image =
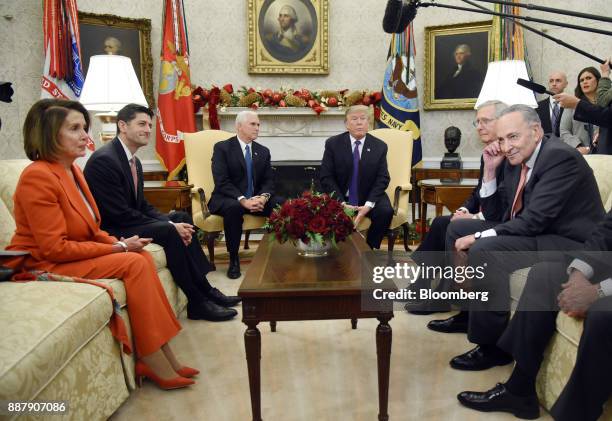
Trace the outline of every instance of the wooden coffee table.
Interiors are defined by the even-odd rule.
[[[376,342],[378,371],[379,421],[388,420],[388,395],[392,331],[388,321],[394,316],[391,310],[374,311],[362,308],[362,262],[369,248],[361,235],[355,232],[348,240],[339,244],[339,249],[331,251],[329,257],[309,258],[299,256],[292,244],[269,243],[267,236],[263,238],[238,292],[242,299],[243,321],[247,326],[244,336],[246,351],[253,421],[261,421],[260,361],[261,357],[261,336],[257,326],[260,322],[269,321],[274,324],[278,321],[377,318],[380,322],[376,331]],[[363,284],[370,285],[371,281]]]
[[[443,207],[447,207],[451,213],[461,206],[469,196],[478,183],[478,179],[469,179],[453,180],[449,181],[437,179],[426,179],[419,182],[421,193],[421,204],[420,215],[421,227],[424,227],[426,222],[427,205],[430,204],[434,205],[436,209],[436,216],[442,215]],[[421,229],[421,241],[423,240],[426,229]]]

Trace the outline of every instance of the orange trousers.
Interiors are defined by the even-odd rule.
[[[126,290],[128,310],[137,356],[148,356],[158,350],[179,332],[181,327],[174,314],[156,272],[155,265],[151,256],[147,251],[142,252],[116,253],[82,261],[55,264],[49,271],[57,274],[80,277],[90,279],[117,278],[123,280]]]

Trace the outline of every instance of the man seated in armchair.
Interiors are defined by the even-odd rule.
[[[332,194],[346,206],[358,212],[355,218],[355,227],[365,217],[370,218],[371,223],[366,240],[371,249],[378,249],[393,217],[393,209],[390,201],[385,191],[390,181],[387,165],[387,145],[381,140],[367,133],[369,126],[369,110],[367,106],[361,105],[349,107],[346,113],[345,122],[347,131],[327,139],[321,166],[320,180],[322,188],[326,193]]]
[[[236,135],[226,140],[215,144],[212,159],[212,171],[215,186],[208,205],[210,212],[222,216],[227,250],[230,256],[230,262],[227,275],[230,279],[236,279],[241,276],[238,252],[242,233],[243,216],[246,212],[258,216],[269,216],[272,210],[284,200],[274,195],[274,185],[270,152],[268,148],[255,141],[259,133],[260,123],[256,112],[249,110],[239,112],[236,118]]]

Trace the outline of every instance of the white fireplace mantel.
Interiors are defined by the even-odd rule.
[[[323,155],[325,139],[346,131],[344,120],[345,108],[340,107],[332,108],[318,115],[311,109],[307,107],[289,107],[285,108],[263,107],[256,111],[259,117],[261,124],[258,141],[270,149],[272,161],[278,162],[287,161],[320,161]],[[230,132],[235,132],[235,118],[238,113],[246,109],[241,107],[228,107],[219,109],[218,113],[221,129]],[[199,111],[196,118],[198,131],[208,126],[208,116]],[[442,156],[423,158],[424,164],[433,167],[439,167]],[[161,166],[157,160],[142,162],[147,171],[160,170]],[[464,158],[464,165],[479,167],[479,158]]]
[[[326,111],[318,115],[311,109],[307,107],[276,108],[272,107],[262,107],[257,110],[261,125],[257,141],[270,149],[272,161],[321,161],[323,154],[325,140],[330,137],[346,130],[344,122],[345,108],[330,108]],[[218,114],[221,129],[230,132],[235,132],[235,119],[237,114],[246,109],[239,107],[227,107],[219,110]]]

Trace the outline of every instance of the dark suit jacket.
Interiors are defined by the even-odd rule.
[[[480,208],[481,204],[480,199],[480,189],[481,189],[484,166],[484,161],[481,155],[480,166],[480,174],[477,185],[474,189],[471,194],[462,206],[467,209],[470,213],[475,214],[480,212]]]
[[[134,195],[134,184],[128,160],[120,140],[116,138],[110,143],[95,151],[88,160],[84,172],[87,181],[99,207],[102,219],[102,227],[106,230],[120,236],[122,228],[134,227],[161,221],[169,221],[168,217],[158,211],[145,200],[143,193],[143,174],[141,162],[136,158],[138,179],[139,178],[137,196]]]
[[[574,119],[580,121],[589,123],[589,122],[600,127],[599,139],[598,141],[597,154],[612,154],[612,105],[607,107],[603,107],[589,103],[588,101],[580,100],[576,108],[574,115]]]
[[[353,153],[351,147],[350,136],[348,132],[331,137],[326,141],[324,153],[321,165],[320,180],[322,188],[326,193],[334,193],[334,197],[341,201],[347,201],[346,193],[350,184],[353,168]],[[381,140],[369,134],[366,134],[359,166],[359,172],[358,205],[363,205],[366,201],[377,202],[383,197],[390,181],[387,165],[387,145]]]
[[[486,198],[481,198],[486,220],[503,221],[494,228],[498,235],[506,235],[538,237],[538,250],[556,250],[555,244],[559,241],[558,236],[584,243],[591,235],[596,225],[604,217],[604,210],[595,178],[592,170],[578,151],[562,142],[557,138],[546,135],[543,139],[540,150],[523,194],[523,208],[514,218],[510,219],[511,206],[516,192],[521,169],[521,165],[513,166],[504,160],[502,169],[504,180],[498,185],[496,193]]]
[[[550,98],[548,97],[538,102],[538,106],[536,110],[540,118],[542,127],[546,135],[547,134],[553,134],[557,137],[561,136],[560,135],[560,125],[561,117],[563,114],[564,109],[561,106],[560,109],[559,118],[553,132],[553,131],[550,113]]]
[[[215,186],[208,205],[211,212],[216,213],[221,209],[223,201],[230,200],[236,201],[238,197],[245,195],[248,183],[246,172],[246,165],[243,153],[238,138],[234,136],[228,139],[215,144],[212,159],[212,170]],[[274,196],[274,185],[270,153],[268,148],[256,142],[251,142],[251,147],[253,174],[253,187],[254,195],[267,193]]]
[[[471,64],[468,60],[462,67],[461,71],[455,78],[453,76],[457,69],[456,64],[451,70],[436,89],[436,99],[474,98],[478,97],[484,81],[484,75],[471,65]]]

